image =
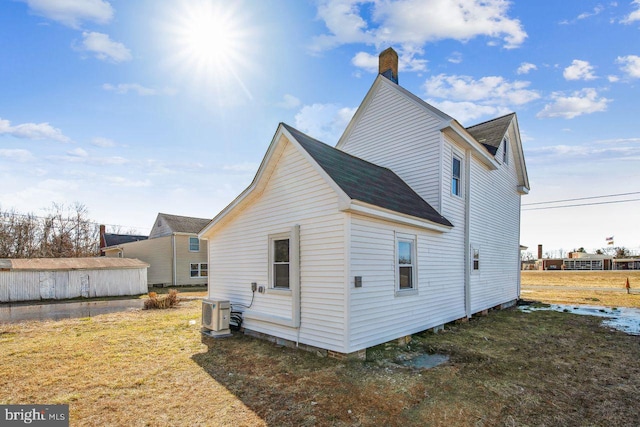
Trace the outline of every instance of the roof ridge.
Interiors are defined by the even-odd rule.
[[[501,116],[497,117],[489,120],[469,126],[465,128],[467,130],[471,128],[486,124],[491,122],[499,120],[505,118],[509,116],[513,116],[517,113],[513,112],[512,112]]]

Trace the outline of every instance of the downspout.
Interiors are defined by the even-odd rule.
[[[471,299],[470,284],[471,279],[470,262],[470,195],[471,191],[470,186],[471,181],[470,176],[471,158],[471,154],[470,150],[466,150],[465,157],[465,163],[464,178],[465,182],[464,189],[464,204],[465,208],[464,233],[464,251],[465,249],[464,261],[465,265],[464,270],[465,313],[467,318],[471,317]]]
[[[172,251],[172,286],[177,286],[177,262],[176,258],[177,254],[176,247],[176,237],[175,233],[172,233],[171,237]]]

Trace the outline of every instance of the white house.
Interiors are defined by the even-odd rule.
[[[333,354],[360,355],[368,347],[457,320],[494,307],[513,304],[519,296],[519,252],[520,198],[529,188],[516,114],[511,114],[467,128],[397,84],[397,54],[389,48],[380,55],[380,73],[335,148],[314,139],[285,124],[280,124],[252,184],[203,229],[199,236],[209,241],[209,298],[230,300],[235,309],[242,309],[244,331],[307,347],[322,348]]]

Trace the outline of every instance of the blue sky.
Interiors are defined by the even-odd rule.
[[[640,131],[638,102],[640,78],[640,0],[611,1],[389,0],[359,1],[338,0],[204,1],[8,0],[0,6],[0,209],[41,214],[53,203],[84,203],[95,221],[147,233],[158,212],[212,218],[251,182],[279,122],[285,122],[333,146],[375,78],[378,52],[391,45],[400,53],[400,84],[468,126],[514,111],[518,116],[532,189],[522,204],[640,192]],[[640,198],[640,193],[567,202],[592,205],[556,209],[557,204],[523,206],[521,242],[534,250],[539,242],[548,251],[569,250],[582,246],[589,250],[606,246],[605,237],[614,236],[616,244],[640,251],[639,201],[593,204]]]

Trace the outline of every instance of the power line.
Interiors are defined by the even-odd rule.
[[[520,206],[530,206],[535,205],[548,204],[565,202],[585,200],[604,198],[631,195],[640,194],[640,192],[630,192],[628,193],[620,193],[618,194],[604,195],[587,197],[568,199],[540,202],[523,204]]]
[[[544,210],[551,209],[556,209],[573,207],[586,206],[602,205],[607,204],[611,204],[629,202],[640,201],[640,197],[636,199],[631,199],[615,201],[600,202],[590,203],[576,204],[570,205],[556,206],[542,207],[536,208],[522,209],[522,211]]]

